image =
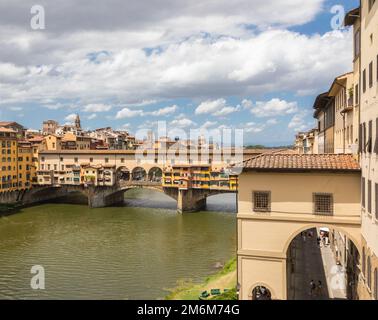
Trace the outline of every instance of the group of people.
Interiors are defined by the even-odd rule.
[[[319,248],[323,245],[324,247],[328,245],[329,244],[328,237],[324,234],[321,233],[321,234],[317,236],[317,243]],[[303,232],[302,231],[301,236],[304,242],[306,241],[307,237],[311,239],[315,238],[314,237],[314,233],[311,229],[309,232]]]
[[[322,295],[323,288],[322,284],[323,283],[319,280],[317,284],[313,281],[315,280],[311,280],[310,283],[310,290],[309,295],[312,297],[316,296],[319,297]]]

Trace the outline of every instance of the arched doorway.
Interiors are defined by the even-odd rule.
[[[119,182],[126,182],[130,180],[130,170],[126,167],[118,167],[116,175],[118,183]]]
[[[148,176],[148,180],[149,182],[153,182],[160,183],[162,180],[162,169],[158,167],[154,167],[149,170]]]
[[[272,296],[271,292],[267,287],[263,286],[256,286],[252,291],[252,300],[272,300]]]
[[[132,174],[132,180],[135,181],[146,181],[147,174],[146,173],[145,169],[141,167],[137,167],[133,169]]]
[[[340,230],[329,227],[322,227],[318,226],[300,231],[291,241],[287,249],[286,258],[286,266],[287,300],[318,300],[341,299],[358,299],[357,292],[357,287],[359,272],[358,266],[360,257],[357,247],[347,235]]]

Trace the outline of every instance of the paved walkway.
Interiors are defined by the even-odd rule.
[[[345,271],[342,267],[337,265],[335,259],[334,255],[330,247],[329,246],[323,247],[321,249],[323,264],[327,280],[328,286],[328,294],[331,299],[347,299],[346,286],[345,280],[346,278]]]
[[[295,300],[317,300],[340,299],[345,299],[346,295],[343,289],[343,284],[340,280],[343,276],[336,264],[331,249],[328,247],[319,248],[316,240],[316,229],[312,229],[314,236],[311,238],[307,236],[305,240],[301,235],[294,239],[291,248],[294,271],[288,278],[290,288],[288,298]],[[311,279],[318,285],[318,281],[321,281],[321,288],[311,292],[310,287]]]

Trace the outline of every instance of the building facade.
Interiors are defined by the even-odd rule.
[[[355,38],[354,46],[360,48],[359,53],[360,75],[360,133],[361,137],[360,148],[360,152],[362,172],[362,232],[363,250],[362,277],[360,285],[360,294],[363,299],[378,299],[378,200],[378,174],[377,170],[378,166],[378,100],[377,100],[378,88],[378,1],[370,0],[362,0],[359,10],[360,28],[353,31],[360,36]]]
[[[259,287],[265,287],[270,293],[272,299],[286,300],[290,298],[290,253],[289,249],[292,241],[303,231],[313,228],[327,227],[331,230],[335,230],[347,236],[353,245],[354,251],[359,252],[361,247],[360,176],[360,168],[358,162],[350,155],[311,155],[265,154],[243,162],[244,171],[239,177],[238,222],[238,273],[239,299],[248,300],[254,299],[254,290]],[[358,277],[359,268],[355,268],[352,275]],[[344,192],[346,186],[348,186],[348,192]],[[358,259],[354,264],[360,264]]]

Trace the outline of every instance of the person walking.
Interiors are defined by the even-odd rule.
[[[313,279],[312,281],[311,279],[310,284],[310,293],[309,293],[311,297],[314,295],[316,287],[316,285]]]
[[[322,283],[319,279],[318,284],[316,290],[317,290],[316,295],[319,297],[323,296],[322,295],[323,288],[322,287]]]
[[[321,239],[318,235],[317,239],[317,243],[319,249],[321,246]]]

